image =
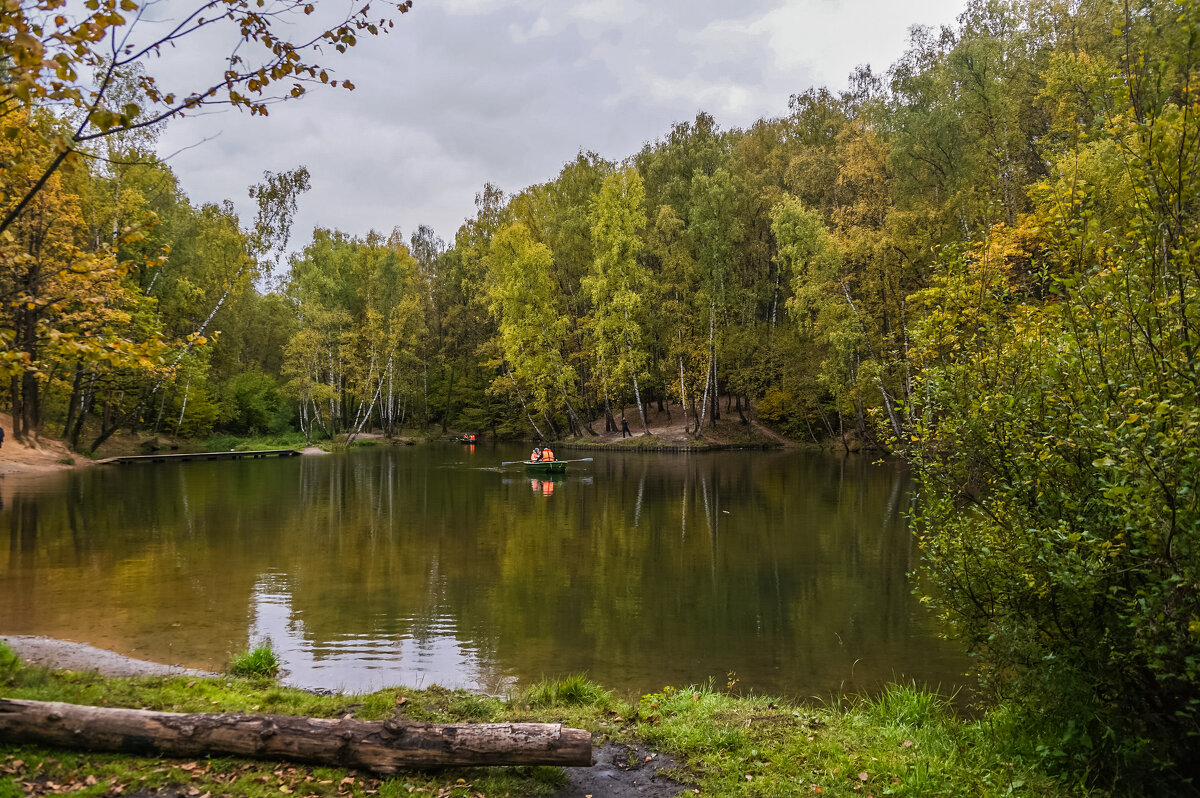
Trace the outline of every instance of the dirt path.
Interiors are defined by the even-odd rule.
[[[782,446],[789,446],[796,444],[788,439],[774,431],[768,428],[756,421],[752,421],[751,425],[756,432],[768,439]]]

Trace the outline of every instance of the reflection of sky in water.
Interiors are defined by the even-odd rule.
[[[447,615],[428,619],[397,619],[410,629],[421,629],[418,634],[376,636],[356,634],[316,642],[307,638],[302,613],[292,610],[292,595],[286,574],[268,573],[260,576],[253,590],[249,635],[251,648],[269,640],[279,657],[284,672],[281,681],[288,685],[306,689],[328,689],[350,693],[363,693],[398,685],[417,687],[439,686],[500,693],[508,685],[503,681],[489,679],[476,653],[457,639],[453,619]]]

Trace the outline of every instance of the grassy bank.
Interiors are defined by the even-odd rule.
[[[799,706],[763,697],[735,696],[710,686],[664,689],[629,705],[581,676],[544,682],[506,699],[458,691],[396,688],[365,695],[323,696],[279,687],[266,679],[107,678],[94,674],[25,667],[0,645],[0,696],[182,712],[264,712],[373,720],[396,716],[419,722],[555,721],[591,731],[598,746],[611,742],[642,745],[675,757],[679,764],[667,773],[681,784],[682,794],[715,796],[866,795],[934,796],[1083,795],[1049,779],[1008,744],[997,719],[965,720],[956,717],[944,700],[922,690],[894,685],[878,698]],[[52,794],[101,795],[352,795],[523,796],[550,795],[567,783],[563,770],[545,767],[467,768],[407,772],[385,780],[342,769],[223,758],[184,761],[9,746],[0,747],[0,797]]]

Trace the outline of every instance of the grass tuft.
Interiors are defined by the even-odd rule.
[[[21,667],[22,663],[13,650],[8,646],[0,641],[0,682],[7,681],[12,678]]]
[[[237,655],[230,664],[229,671],[231,675],[247,678],[264,678],[273,679],[278,675],[280,668],[280,661],[269,641],[248,651],[244,651]]]
[[[865,700],[860,709],[881,724],[892,724],[909,728],[921,728],[932,723],[939,723],[945,720],[950,711],[949,703],[937,693],[917,687],[915,683],[903,684],[887,684],[878,696]]]
[[[581,673],[567,675],[560,679],[543,678],[523,692],[520,701],[532,708],[541,708],[567,706],[572,707],[591,707],[604,710],[613,704],[613,697],[611,693]]]

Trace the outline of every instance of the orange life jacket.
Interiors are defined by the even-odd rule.
[[[539,451],[535,450],[531,452],[530,459],[531,462],[537,462],[541,459],[541,455]]]
[[[542,452],[542,462],[552,462],[555,458],[553,452],[549,448],[545,448]]]

